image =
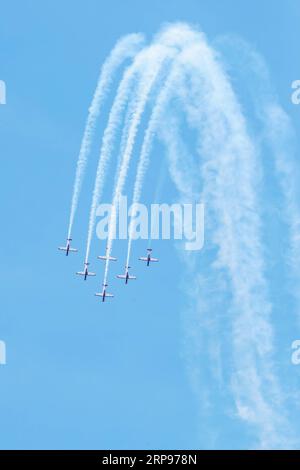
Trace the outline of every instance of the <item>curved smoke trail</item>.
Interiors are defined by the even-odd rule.
[[[194,44],[182,52],[181,59],[185,76],[189,78],[189,89],[180,95],[190,124],[198,133],[198,154],[203,161],[202,172],[204,200],[209,201],[217,221],[213,230],[213,241],[218,250],[215,265],[221,270],[225,270],[232,288],[232,300],[231,309],[234,319],[232,324],[233,334],[232,340],[234,368],[231,379],[236,411],[240,418],[257,429],[259,436],[259,447],[267,448],[285,445],[289,438],[288,426],[284,410],[284,404],[273,363],[273,331],[271,321],[272,306],[270,302],[265,274],[264,255],[261,239],[261,216],[259,212],[259,200],[256,195],[261,168],[256,148],[247,132],[247,125],[240,106],[229,80],[211,47],[207,43],[203,35],[198,34]],[[145,137],[136,181],[134,199],[139,197],[153,137],[159,121],[159,117],[168,99],[168,93],[163,89],[152,115]],[[117,185],[114,192],[113,207],[117,206],[118,198],[122,191],[141,113],[141,108],[136,114],[129,136]],[[112,236],[116,223],[116,209],[112,214],[109,230],[108,253],[111,252]],[[107,283],[109,261],[107,259],[105,271],[104,283]],[[168,131],[173,139],[172,131],[168,125]]]
[[[170,49],[164,46],[156,45],[151,50],[149,63],[145,65],[140,84],[139,85],[137,106],[131,120],[129,128],[128,137],[124,151],[122,162],[114,191],[112,206],[114,210],[111,213],[107,246],[108,257],[106,261],[104,279],[104,284],[107,284],[108,271],[109,267],[109,258],[112,248],[113,238],[116,228],[117,207],[120,196],[121,196],[126,179],[128,169],[140,121],[153,86],[165,62],[170,56],[171,52]]]
[[[228,36],[222,38],[222,49],[234,51],[237,57],[235,66],[243,73],[243,81],[246,85],[255,106],[255,111],[260,123],[262,131],[262,140],[266,141],[270,148],[275,165],[275,170],[284,200],[285,213],[283,214],[284,220],[288,227],[290,250],[288,263],[292,270],[293,275],[299,283],[300,277],[300,207],[299,168],[297,164],[294,145],[295,141],[295,133],[289,116],[279,104],[275,92],[273,91],[267,66],[263,59],[250,45],[240,38]],[[247,62],[247,74],[245,74],[244,62]],[[299,304],[300,298],[297,290],[296,295]]]
[[[190,100],[186,100],[186,92],[183,97],[183,105],[188,116],[190,125],[198,132],[198,152],[202,162],[203,198],[208,203],[215,215],[215,222],[212,235],[214,244],[217,248],[217,258],[213,266],[226,271],[232,287],[233,343],[234,370],[232,374],[232,391],[234,395],[236,409],[240,418],[253,425],[258,430],[260,439],[259,446],[266,448],[286,445],[289,434],[280,389],[272,362],[273,342],[273,333],[271,323],[271,314],[272,308],[268,296],[268,290],[264,272],[264,259],[261,238],[261,218],[259,214],[259,201],[256,195],[260,172],[260,164],[256,149],[250,138],[242,111],[228,79],[216,57],[215,53],[203,39],[187,52],[185,72],[190,77],[189,88]],[[168,141],[175,137],[169,127],[163,131],[170,134]],[[181,168],[177,166],[177,171],[181,173]]]
[[[96,89],[93,97],[85,127],[78,158],[72,197],[68,233],[68,238],[71,238],[71,234],[83,179],[88,157],[90,151],[97,120],[99,115],[102,102],[109,90],[115,71],[126,59],[134,56],[142,46],[144,41],[143,35],[139,34],[131,34],[124,37],[119,40],[107,59],[102,66]]]
[[[188,272],[194,280],[192,292],[197,328],[200,323],[199,318],[204,316],[206,321],[215,321],[221,329],[226,321],[230,347],[230,370],[227,374],[227,392],[231,397],[235,416],[248,425],[258,438],[257,448],[284,448],[296,445],[287,410],[285,398],[278,380],[278,372],[274,363],[274,329],[272,325],[273,308],[270,298],[263,241],[263,212],[261,196],[263,169],[258,146],[252,137],[243,109],[219,55],[210,45],[203,34],[185,25],[170,25],[156,37],[153,43],[135,56],[132,64],[125,72],[109,115],[108,123],[104,133],[97,171],[90,214],[86,254],[88,260],[95,223],[97,205],[101,197],[106,173],[117,131],[123,118],[123,112],[133,89],[132,99],[126,115],[121,145],[121,152],[113,195],[113,210],[110,218],[107,252],[110,256],[117,219],[117,206],[125,184],[137,134],[145,108],[150,99],[154,86],[158,83],[158,93],[155,97],[153,110],[143,140],[134,186],[133,204],[139,201],[155,135],[159,136],[165,144],[169,157],[169,169],[180,197],[197,200],[200,195],[207,208],[208,219],[207,223],[211,243],[207,261],[211,275],[205,279],[201,274],[194,257],[186,256]],[[290,160],[286,163],[285,149],[289,126],[284,114],[271,95],[264,102],[262,121],[270,120],[268,132],[277,164],[277,171],[287,202],[287,211],[290,222],[293,253],[299,250],[298,237],[300,220],[295,187],[289,187],[294,168]],[[178,153],[184,146],[179,137],[178,102],[182,105],[187,126],[196,136],[196,150],[191,166],[187,165],[184,155]],[[198,380],[200,366],[197,362],[199,346],[195,341],[189,365],[195,384]],[[194,296],[205,286],[210,288],[214,281],[219,291],[217,301],[211,296],[202,301]],[[164,84],[161,73],[168,60],[172,63],[169,75]],[[126,265],[129,264],[132,241],[132,224],[130,224]],[[223,316],[217,311],[211,314],[212,306],[221,306],[220,298],[227,309]],[[104,283],[107,283],[109,264],[108,258],[105,265]],[[285,122],[285,130],[279,137],[277,131]],[[222,292],[222,281],[231,291]],[[196,336],[194,330],[188,337]]]
[[[96,212],[99,201],[101,197],[104,185],[104,180],[107,168],[113,149],[113,145],[117,130],[121,122],[123,111],[128,100],[130,90],[139,76],[143,76],[144,71],[144,67],[148,68],[150,62],[155,69],[155,62],[160,56],[164,58],[168,55],[169,49],[159,45],[153,45],[143,50],[136,55],[132,65],[127,68],[118,89],[117,94],[110,112],[107,126],[104,132],[98,164],[95,181],[91,206],[90,212],[86,251],[86,255],[85,260],[88,261],[92,238],[95,226]],[[129,119],[129,123],[124,123],[130,133],[130,123],[135,121],[136,107],[141,106],[140,115],[147,101],[144,101],[142,106],[137,103],[133,114],[126,114]],[[147,93],[149,93],[156,77],[151,71],[149,76],[153,75],[153,79]],[[137,102],[139,97],[137,90],[135,90]],[[125,153],[128,143],[128,138],[123,152]],[[159,64],[157,71],[159,71],[160,66]]]
[[[89,218],[87,241],[86,249],[85,262],[88,262],[92,238],[95,226],[96,211],[104,186],[104,181],[114,142],[115,137],[117,130],[121,123],[122,119],[122,114],[127,102],[129,92],[133,84],[135,76],[136,69],[131,66],[126,69],[126,70],[121,81],[109,115],[108,122],[104,132],[96,173]]]
[[[136,214],[135,210],[136,206],[140,199],[143,184],[149,161],[149,156],[151,152],[152,144],[162,113],[169,99],[169,96],[181,72],[181,68],[179,64],[181,58],[177,57],[169,76],[158,97],[151,115],[148,126],[145,133],[138,165],[134,187],[132,203],[133,211],[129,228],[129,233],[127,253],[126,266],[130,265],[129,264],[132,243],[133,229],[133,220]]]
[[[178,66],[174,65],[172,69],[171,74],[159,95],[155,108],[150,119],[147,135],[145,137],[138,172],[138,178],[135,185],[135,194],[134,196],[137,200],[140,196],[142,180],[147,168],[147,161],[151,145],[152,138],[153,138],[160,113],[167,101],[168,95],[172,87],[176,81],[176,77],[179,73]],[[156,38],[155,42],[159,43],[163,46],[169,48],[168,53],[168,57],[173,56],[173,60],[176,61],[177,54],[183,49],[188,47],[195,40],[195,32],[187,25],[182,23],[178,23],[165,28]],[[139,122],[141,115],[135,120],[133,120],[132,134],[133,138],[129,137],[127,142],[129,149],[125,149],[122,162],[114,192],[113,203],[113,208],[109,228],[108,243],[107,247],[109,255],[111,253],[113,236],[116,226],[117,208],[118,200],[121,194],[126,179],[128,167]],[[128,266],[128,262],[130,254],[131,241],[132,235],[132,223],[131,226],[131,234],[129,238],[129,242],[126,266]],[[109,259],[107,259],[105,269],[104,283],[106,284],[107,280],[109,265]],[[143,109],[146,103],[151,87],[147,93],[145,102],[142,106]],[[150,74],[153,72],[150,69]]]
[[[147,68],[152,62],[155,69],[154,61],[161,60],[163,61],[171,58],[175,53],[175,49],[182,47],[182,43],[188,43],[194,35],[191,29],[186,25],[179,23],[163,30],[154,40],[154,44],[144,51],[141,52],[135,59],[132,66],[132,75],[138,72],[142,73],[142,69],[145,64]],[[88,236],[86,254],[86,261],[88,260],[95,223],[96,211],[99,200],[102,192],[106,167],[109,160],[111,151],[109,143],[101,152],[95,183],[92,204],[90,212]],[[126,147],[123,154],[123,160],[118,171],[118,179],[116,183],[115,188],[119,185],[123,186],[126,177],[130,156],[135,138],[135,134],[134,136],[131,149],[128,155]],[[112,236],[114,232],[116,223],[116,219],[117,201],[120,194],[115,194],[113,206],[116,209],[112,211],[109,229],[107,252],[110,253],[112,245]],[[119,117],[110,115],[111,119],[106,129],[107,134],[110,136],[111,141],[115,133],[114,121]],[[125,124],[125,130],[129,132],[131,123],[136,121],[134,116],[133,119],[129,119]],[[161,51],[162,55],[161,59],[155,58],[155,51]],[[105,279],[107,279],[109,260],[107,260],[105,270]],[[152,86],[152,84],[148,91],[146,99],[142,107],[142,113]],[[157,77],[150,71],[150,75],[153,74],[153,84]],[[162,63],[158,65],[157,74],[162,66]],[[138,124],[136,130],[132,127],[132,133],[136,133]],[[140,105],[136,102],[136,111]],[[127,143],[131,141],[128,136]],[[116,98],[115,103],[119,101]]]

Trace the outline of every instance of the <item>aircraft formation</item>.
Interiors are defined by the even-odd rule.
[[[117,278],[125,281],[127,285],[129,280],[137,280],[136,276],[130,275],[128,270],[131,269],[131,266],[125,265],[125,270],[124,274],[120,274],[116,276]],[[151,262],[158,262],[160,259],[152,257],[152,248],[147,248],[147,256],[137,258],[141,261],[146,262],[146,266],[149,267]],[[105,291],[109,284],[103,283],[102,286],[102,292],[95,293],[95,296],[102,298],[102,302],[105,302],[106,298],[113,298],[114,295]],[[58,247],[58,250],[66,252],[66,256],[73,252],[78,252],[78,250],[71,247],[72,238],[67,238],[66,246]],[[83,271],[76,272],[76,274],[84,277],[84,280],[86,280],[88,276],[96,276],[96,273],[88,271],[89,262],[85,261]],[[117,261],[117,258],[108,255],[108,251],[106,248],[106,254],[104,255],[97,256],[97,258],[106,262],[107,260],[112,261]]]

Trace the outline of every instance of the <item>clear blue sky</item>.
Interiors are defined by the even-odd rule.
[[[7,104],[0,107],[1,197],[2,220],[0,237],[1,265],[0,338],[7,344],[7,365],[0,368],[0,448],[98,448],[103,449],[158,448],[238,448],[251,446],[254,438],[245,427],[227,414],[226,403],[217,402],[209,413],[203,407],[189,380],[184,357],[184,311],[188,301],[179,286],[184,282],[181,264],[171,243],[161,242],[152,246],[162,262],[148,270],[135,261],[134,270],[139,279],[129,286],[114,285],[115,300],[102,307],[92,295],[101,280],[101,276],[84,283],[73,274],[82,264],[89,204],[93,178],[92,167],[88,173],[74,230],[74,238],[81,253],[66,258],[56,250],[65,240],[76,160],[88,108],[101,64],[119,37],[130,32],[144,32],[149,39],[165,21],[185,21],[199,25],[211,41],[227,32],[237,34],[256,47],[266,60],[281,104],[290,115],[298,133],[300,128],[300,109],[290,103],[290,82],[300,78],[299,42],[300,7],[298,1],[180,0],[148,0],[72,1],[68,0],[20,1],[0,2],[0,78],[7,84]],[[300,336],[300,329],[282,339],[285,356],[277,359],[286,363],[285,375],[295,386],[300,377],[298,369],[290,364],[290,342]],[[139,241],[134,247],[134,258],[145,252],[146,244]],[[119,243],[115,253],[125,260],[125,244]],[[209,358],[203,353],[201,360],[205,368]],[[99,264],[94,260],[93,267],[100,273]],[[102,250],[93,245],[93,255]],[[300,411],[295,404],[295,417]]]

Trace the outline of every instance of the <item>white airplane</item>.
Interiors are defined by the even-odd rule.
[[[152,258],[151,255],[152,250],[151,248],[147,248],[147,257],[140,257],[139,260],[147,262],[147,266],[151,265],[150,264],[150,262],[157,262],[160,260],[156,258]]]
[[[113,257],[108,255],[108,247],[106,247],[106,253],[105,255],[101,255],[96,258],[106,261],[107,260],[113,261],[117,261],[117,258]]]
[[[117,275],[116,277],[120,279],[125,279],[125,284],[129,283],[128,282],[128,280],[135,280],[136,278],[136,276],[130,276],[129,273],[129,269],[132,267],[128,266],[125,266],[125,274],[123,275]]]
[[[88,279],[87,278],[87,276],[96,276],[96,273],[88,272],[88,265],[91,263],[85,262],[84,265],[84,271],[80,272],[76,272],[77,276],[78,275],[84,276],[84,280]]]
[[[68,238],[67,241],[66,246],[64,247],[58,247],[58,250],[64,251],[66,252],[66,256],[68,256],[69,252],[78,252],[78,250],[74,248],[71,248],[71,244],[72,238]]]
[[[114,297],[114,295],[106,292],[106,287],[108,286],[107,284],[103,284],[103,288],[101,293],[95,293],[95,296],[102,297],[102,302],[105,302],[106,297],[110,297],[110,298]]]

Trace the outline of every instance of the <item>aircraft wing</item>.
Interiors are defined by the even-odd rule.
[[[83,272],[76,272],[77,275],[85,275],[85,273]]]
[[[139,257],[139,260],[146,261],[149,259],[146,257]]]
[[[117,275],[116,277],[120,279],[126,279],[126,275]]]
[[[108,297],[112,297],[110,298],[114,297],[114,295],[109,293],[106,293],[105,296]]]
[[[153,262],[157,262],[160,261],[156,258],[150,258],[150,261]]]
[[[130,279],[135,280],[136,278],[136,276],[129,276],[128,279]]]
[[[78,252],[78,249],[73,248],[69,248],[69,251],[72,252]],[[65,249],[65,251],[66,251],[66,250]]]
[[[98,259],[105,260],[105,261],[108,260],[113,261],[117,261],[117,258],[108,256],[98,256]]]
[[[96,273],[90,272],[88,272],[87,275],[90,276],[96,276]]]
[[[65,247],[58,247],[58,250],[65,251],[67,251],[67,248]]]

